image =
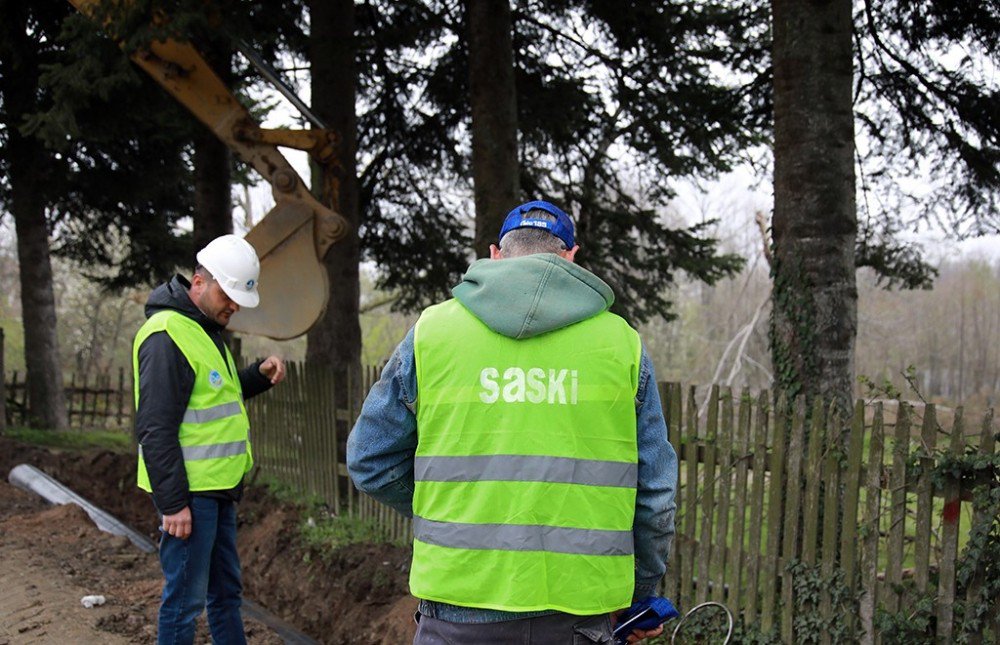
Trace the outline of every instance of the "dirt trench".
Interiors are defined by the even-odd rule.
[[[127,643],[155,642],[156,613],[162,582],[156,555],[143,554],[125,539],[98,531],[83,511],[72,505],[55,507],[6,483],[6,476],[15,464],[31,463],[154,540],[157,536],[155,510],[148,496],[135,487],[135,457],[108,451],[67,451],[46,449],[0,438],[0,589],[0,645],[11,643],[82,642]],[[412,640],[415,601],[406,591],[410,549],[382,545],[355,545],[324,553],[304,544],[298,532],[304,510],[293,504],[280,502],[260,487],[249,487],[239,509],[238,541],[246,596],[321,643],[403,644]],[[259,645],[282,643],[277,635],[261,623],[246,621],[249,642]],[[86,610],[80,603],[81,596],[98,593],[107,597],[107,604]],[[210,642],[202,617],[196,642]]]

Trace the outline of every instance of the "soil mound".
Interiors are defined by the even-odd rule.
[[[245,595],[322,643],[381,643],[394,645],[411,641],[415,628],[412,618],[416,603],[407,590],[410,549],[387,545],[352,545],[331,551],[318,551],[303,542],[299,529],[305,512],[302,507],[275,499],[265,488],[249,486],[239,509],[239,540]],[[137,551],[127,539],[100,532],[81,509],[73,505],[52,507],[4,482],[0,482],[0,552],[6,565],[14,553],[23,553],[25,570],[36,575],[51,575],[52,570],[69,578],[73,585],[106,595],[108,600],[95,627],[138,643],[154,641],[156,614],[162,583],[157,558]],[[23,462],[34,465],[102,508],[154,539],[158,537],[156,512],[149,496],[136,488],[136,456],[102,450],[80,451],[48,450],[0,437],[0,472],[4,480],[12,467]],[[248,619],[246,623],[249,642],[269,644],[282,641],[267,628]],[[209,638],[202,619],[197,640],[205,643]]]

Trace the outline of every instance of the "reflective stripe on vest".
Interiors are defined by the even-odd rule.
[[[236,415],[242,414],[242,408],[239,402],[230,402],[203,409],[190,409],[186,410],[182,421],[184,423],[207,423],[216,420]]]
[[[425,310],[416,326],[414,342],[417,377],[417,446],[414,467],[414,546],[409,588],[416,597],[464,606],[519,611],[552,609],[582,615],[606,613],[629,605],[634,586],[633,525],[637,471],[635,402],[641,347],[637,334],[620,318],[607,312],[554,332],[517,341],[491,331],[454,299]]]
[[[182,446],[181,448],[183,457],[185,461],[192,461],[215,458],[242,455],[247,452],[247,441],[237,441],[228,443],[192,446]],[[138,446],[139,454],[142,458],[142,446]]]
[[[527,481],[635,488],[637,481],[637,464],[619,462],[530,455],[487,455],[483,456],[433,457],[416,457],[414,468],[416,481],[467,482],[480,481]]]
[[[633,540],[632,531],[608,531],[535,525],[487,524],[468,524],[437,522],[414,516],[413,529],[415,539],[428,543],[451,548],[518,551],[544,551],[558,553],[619,556],[633,554]]]
[[[251,467],[253,460],[248,434],[249,423],[242,400],[242,393],[235,364],[227,347],[224,356],[202,327],[195,321],[176,311],[162,311],[149,318],[137,334],[133,348],[133,365],[135,377],[135,401],[139,404],[138,377],[138,351],[143,341],[154,333],[166,332],[187,360],[195,375],[193,388],[178,431],[178,435],[190,491],[223,490],[235,487]],[[141,447],[139,452],[138,485],[145,490],[152,491]]]

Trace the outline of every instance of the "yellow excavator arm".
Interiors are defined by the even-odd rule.
[[[207,126],[245,162],[254,167],[271,185],[276,204],[245,237],[256,250],[261,262],[261,273],[259,283],[260,305],[253,309],[243,309],[233,316],[228,329],[282,340],[304,335],[322,315],[328,302],[329,284],[326,271],[321,261],[331,245],[348,233],[349,225],[343,217],[317,201],[277,146],[307,150],[319,163],[329,163],[333,158],[336,136],[330,130],[263,130],[190,44],[167,40],[151,43],[147,49],[132,53],[131,58]],[[88,16],[100,0],[69,0],[79,10]]]

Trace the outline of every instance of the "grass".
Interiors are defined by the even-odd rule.
[[[392,543],[385,536],[383,528],[374,520],[364,520],[345,515],[337,516],[330,514],[324,501],[318,495],[305,495],[295,487],[271,476],[261,476],[258,483],[266,487],[271,495],[280,501],[294,504],[302,509],[302,519],[299,529],[304,542],[314,550],[325,553],[353,544],[373,544]]]
[[[311,516],[305,519],[299,528],[306,544],[321,552],[326,553],[353,544],[379,544],[390,543],[381,527],[376,522],[369,520],[363,520],[346,516],[334,516],[326,515],[317,520]]]
[[[312,495],[304,493],[295,486],[287,483],[276,477],[262,473],[259,477],[255,477],[256,484],[265,487],[274,498],[283,503],[288,503],[305,508],[307,512],[321,512],[324,507],[324,502],[319,495]]]
[[[22,427],[9,427],[4,431],[3,436],[18,441],[35,445],[55,448],[79,450],[93,448],[100,448],[120,452],[130,452],[133,448],[133,441],[131,433],[124,431],[100,430],[96,429],[80,430],[44,430]]]

